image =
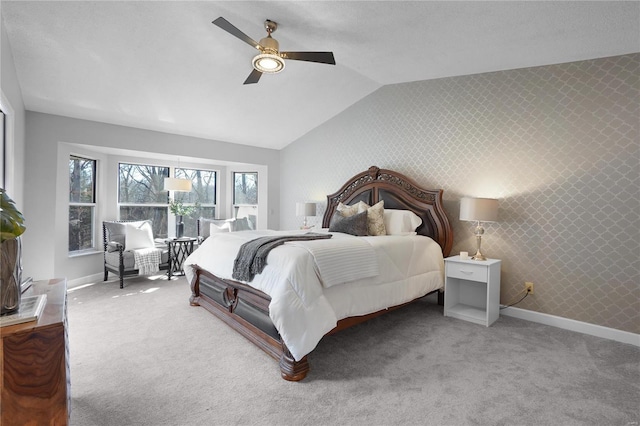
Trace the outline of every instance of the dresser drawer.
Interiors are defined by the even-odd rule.
[[[477,265],[466,263],[446,262],[447,266],[446,273],[447,277],[456,278],[481,282],[487,282],[488,274],[488,268],[484,265]]]

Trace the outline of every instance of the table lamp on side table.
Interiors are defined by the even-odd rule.
[[[459,219],[465,221],[473,221],[477,222],[476,228],[474,233],[476,237],[477,249],[476,254],[471,258],[474,260],[483,261],[488,259],[481,253],[481,240],[484,230],[481,223],[484,222],[493,222],[497,221],[498,203],[498,199],[480,198],[470,198],[466,197],[461,199],[460,206],[460,212]]]
[[[310,202],[297,202],[296,205],[296,216],[304,216],[304,220],[302,229],[309,229],[307,222],[307,216],[316,216],[316,203]]]

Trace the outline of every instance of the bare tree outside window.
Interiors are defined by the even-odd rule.
[[[168,191],[164,190],[164,178],[169,176],[169,168],[167,167],[120,163],[119,174],[119,203],[125,203],[148,204],[158,203],[163,204],[168,204]]]
[[[94,232],[95,228],[95,189],[96,161],[91,159],[83,158],[75,156],[71,156],[69,162],[69,245],[68,249],[70,253],[93,249],[95,246]]]
[[[233,199],[234,211],[235,218],[248,218],[252,229],[257,229],[258,194],[258,172],[233,172],[234,186],[234,195]]]
[[[164,178],[169,176],[169,167],[120,163],[119,168],[119,207],[121,220],[152,220],[154,237],[161,238],[166,238],[168,234],[168,191],[164,190]]]
[[[245,172],[234,172],[234,205],[246,204],[253,205],[258,205],[258,176],[257,172],[253,172],[249,173]]]

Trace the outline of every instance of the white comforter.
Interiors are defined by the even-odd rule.
[[[301,245],[287,243],[275,249],[268,255],[266,268],[248,284],[272,297],[269,311],[271,319],[294,358],[298,361],[314,349],[322,337],[336,326],[338,320],[351,316],[363,315],[407,302],[443,286],[444,262],[440,246],[431,239],[423,236],[392,236],[358,237],[334,232],[332,239],[356,238],[366,241],[373,247],[378,261],[379,275],[324,288],[320,279],[313,255]],[[245,231],[241,232],[213,234],[184,261],[185,274],[190,283],[194,278],[195,273],[191,265],[197,265],[223,279],[231,279],[234,261],[241,245],[249,240],[266,235],[291,234],[305,231]]]

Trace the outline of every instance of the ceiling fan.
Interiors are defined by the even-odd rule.
[[[277,29],[277,23],[270,20],[265,20],[265,28],[268,35],[258,43],[222,17],[218,17],[212,23],[260,51],[261,52],[252,59],[253,70],[243,84],[252,84],[258,82],[263,73],[277,73],[283,70],[285,66],[284,59],[297,60],[335,65],[335,60],[332,52],[279,52],[279,42],[270,35]]]

